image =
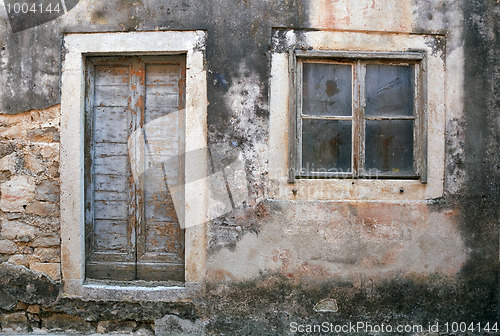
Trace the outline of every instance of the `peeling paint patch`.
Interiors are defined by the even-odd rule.
[[[411,1],[407,0],[386,0],[382,1],[370,0],[341,0],[337,1],[323,0],[310,0],[310,6],[311,10],[309,16],[312,26],[317,27],[333,29],[367,30],[380,31],[390,31],[407,32],[411,31],[413,18]]]
[[[329,202],[285,203],[279,202],[281,209],[272,213],[269,217],[265,219],[258,234],[247,233],[233,250],[222,249],[214,253],[209,259],[209,278],[213,281],[230,280],[241,280],[255,277],[264,271],[278,272],[287,278],[302,279],[322,279],[326,278],[351,279],[363,276],[374,278],[400,274],[416,274],[425,275],[437,273],[449,276],[455,275],[465,263],[468,253],[456,224],[457,220],[455,212],[429,212],[426,205],[407,205],[384,203]]]
[[[224,99],[227,109],[232,112],[228,124],[228,129],[212,129],[210,137],[219,139],[213,147],[213,155],[224,157],[226,152],[230,154],[236,150],[241,150],[241,160],[245,163],[246,173],[246,179],[237,178],[233,183],[240,183],[231,187],[238,189],[238,198],[242,199],[244,193],[249,194],[246,205],[255,205],[263,196],[263,190],[257,186],[262,185],[262,179],[265,172],[265,165],[267,150],[266,135],[267,123],[261,112],[268,109],[265,97],[263,95],[262,81],[259,75],[251,71],[245,64],[241,63],[239,69],[238,76],[231,78],[228,89],[224,94]]]

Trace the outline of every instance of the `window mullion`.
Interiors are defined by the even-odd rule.
[[[353,177],[359,177],[362,171],[364,159],[364,109],[365,105],[364,90],[364,65],[358,60],[353,66],[353,150]]]
[[[360,93],[360,102],[359,119],[358,117],[359,123],[359,131],[360,145],[359,149],[360,165],[359,164],[360,171],[363,176],[365,175],[364,169],[365,165],[365,145],[366,141],[365,136],[365,126],[366,128],[365,115],[366,101],[365,92],[366,64],[358,61],[360,71],[359,78],[360,85],[359,89]]]
[[[291,139],[294,143],[296,150],[296,164],[295,168],[294,175],[302,174],[302,116],[302,100],[303,78],[303,62],[297,62],[297,71],[295,75],[294,82],[294,87],[297,93],[295,102],[296,106],[295,112],[296,114],[294,120],[296,124],[295,127],[295,133],[293,139]]]
[[[288,183],[295,183],[295,178],[298,173],[297,168],[298,170],[299,165],[297,161],[300,160],[300,154],[298,151],[297,135],[300,131],[297,127],[299,109],[298,104],[299,99],[298,96],[300,93],[302,87],[299,83],[297,78],[299,70],[300,63],[297,62],[294,50],[290,50],[288,55],[289,65],[289,112],[290,110],[289,119],[289,135],[288,139],[289,143],[289,153],[288,161],[289,159],[288,172]]]
[[[414,93],[415,97],[414,114],[415,119],[414,124],[414,159],[416,164],[414,166],[415,171],[420,177],[421,183],[427,183],[427,173],[426,158],[427,154],[426,139],[426,123],[424,110],[424,103],[425,99],[424,97],[422,69],[420,63],[416,63],[414,66]]]

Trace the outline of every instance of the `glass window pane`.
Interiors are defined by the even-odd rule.
[[[413,101],[414,97],[413,82],[413,65],[404,66],[400,65],[390,65],[368,64],[366,67],[365,87],[366,93],[366,101],[365,116],[413,116]]]
[[[351,156],[352,132],[351,121],[326,120],[304,119],[302,129],[302,170],[307,173],[320,172],[351,172]]]
[[[313,116],[352,116],[352,105],[351,101],[352,89],[352,82],[351,65],[337,64],[313,63],[303,63],[303,84],[302,88],[303,92],[302,110],[302,114]]]
[[[381,172],[406,172],[410,173],[413,172],[413,120],[368,120],[366,123],[366,131],[365,135],[366,139],[365,148],[365,170],[375,170]]]

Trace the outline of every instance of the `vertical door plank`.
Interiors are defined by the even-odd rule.
[[[145,280],[184,280],[184,232],[180,227],[175,207],[170,194],[169,185],[177,185],[181,183],[181,165],[182,128],[180,124],[184,106],[184,66],[182,59],[172,57],[173,62],[161,63],[156,62],[151,63],[146,60],[145,97],[145,119],[144,132],[145,148],[144,173],[143,177],[144,185],[144,223],[140,238],[143,248],[138,255],[137,273],[139,278]]]
[[[86,63],[85,90],[85,121],[84,144],[84,150],[86,154],[84,157],[84,175],[85,197],[85,254],[87,257],[93,254],[94,247],[94,211],[93,207],[94,187],[93,159],[94,151],[94,138],[93,134],[94,122],[94,93],[95,71],[95,66],[91,60],[87,58]]]
[[[86,232],[92,240],[93,247],[92,252],[87,254],[86,273],[87,278],[121,280],[135,280],[135,248],[132,243],[127,215],[127,205],[129,197],[125,192],[130,189],[130,170],[128,166],[128,154],[126,148],[129,135],[130,120],[128,108],[129,100],[129,68],[128,61],[117,65],[102,65],[103,57],[96,62],[92,84],[87,84],[93,88],[93,101],[86,101],[87,108],[91,114],[86,131],[92,137],[89,141],[90,151],[86,152],[90,160],[86,164],[86,170],[91,169],[88,173],[89,179],[87,187],[92,193],[92,197],[86,197],[92,205],[92,212],[86,214],[86,221],[93,221],[93,227],[90,234]]]
[[[135,134],[130,139],[134,141],[129,143],[129,151],[134,154],[130,159],[133,171],[133,180],[134,184],[130,191],[133,200],[129,204],[129,208],[130,222],[132,222],[131,231],[134,237],[135,251],[134,257],[137,264],[137,256],[143,253],[145,247],[141,239],[137,239],[143,235],[144,197],[143,173],[144,159],[144,139],[143,135],[144,117],[144,101],[145,103],[144,92],[145,75],[144,62],[139,58],[135,58],[132,63],[131,76],[130,107],[130,111],[132,115],[131,134]],[[137,277],[137,267],[136,269],[136,279]]]

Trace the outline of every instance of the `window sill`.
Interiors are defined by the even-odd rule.
[[[441,197],[443,192],[443,183],[434,183],[422,184],[419,180],[399,179],[330,179],[298,179],[292,184],[288,183],[286,179],[270,180],[268,197],[271,199],[282,200],[312,201],[315,200],[387,200],[391,201],[422,200]]]

